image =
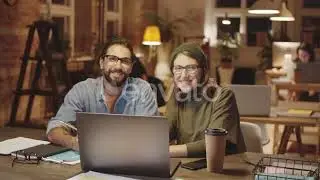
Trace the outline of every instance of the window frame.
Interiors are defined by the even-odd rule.
[[[51,13],[51,17],[67,17],[69,20],[65,20],[66,23],[68,21],[68,27],[64,26],[67,29],[64,29],[64,32],[68,32],[69,39],[68,39],[70,42],[70,51],[71,55],[70,58],[72,58],[74,54],[74,50],[75,28],[75,0],[67,0],[67,3],[64,5],[56,4],[52,3],[52,0],[51,0],[51,4],[50,9]],[[46,14],[47,12],[48,5],[44,2],[41,4],[40,11],[41,14]]]
[[[108,21],[112,21],[116,23],[117,23],[117,28],[114,29],[119,32],[114,32],[117,34],[121,36],[122,34],[122,27],[123,15],[122,17],[123,11],[123,0],[105,0],[104,18],[104,35],[105,33],[104,40],[106,41],[108,37],[107,36],[108,25]],[[112,1],[117,2],[118,8],[115,8],[119,11],[109,11],[108,8],[108,1]]]
[[[217,34],[218,36],[218,28],[217,19],[220,17],[224,17],[226,12],[227,14],[228,12],[228,17],[233,18],[240,18],[240,24],[239,31],[241,38],[241,42],[239,43],[243,46],[247,46],[247,18],[252,17],[261,17],[260,15],[250,14],[248,13],[247,0],[241,0],[241,7],[239,8],[224,8],[216,7],[216,0],[211,0],[211,5],[212,9],[211,10],[211,14],[210,14],[206,16],[212,16],[209,18],[213,18],[210,20],[212,23],[211,27],[213,31],[209,33],[212,35],[207,35],[205,36],[210,38],[211,47],[212,46],[216,46],[218,43]],[[205,32],[209,32],[207,31],[205,30]]]

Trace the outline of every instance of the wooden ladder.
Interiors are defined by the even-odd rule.
[[[19,77],[17,83],[16,90],[12,93],[14,93],[14,99],[12,103],[10,119],[8,125],[11,126],[21,125],[16,122],[16,118],[21,96],[29,95],[28,103],[27,105],[25,117],[22,125],[27,127],[29,126],[33,126],[30,120],[34,99],[36,95],[43,96],[53,96],[53,107],[55,112],[59,109],[58,96],[58,91],[57,82],[53,72],[53,60],[59,60],[59,63],[61,63],[61,72],[63,73],[66,90],[70,90],[71,86],[66,64],[66,57],[59,43],[61,43],[59,37],[57,26],[54,22],[43,20],[39,20],[28,26],[29,30],[23,56],[21,59],[22,60]],[[23,89],[26,71],[29,61],[35,61],[36,63],[35,73],[31,82],[30,89]],[[39,87],[39,81],[41,74],[42,69],[44,66],[47,68],[48,76],[49,83],[51,87],[51,90],[41,90]],[[35,57],[30,57],[30,53],[34,39],[35,33],[36,32],[38,33],[39,41],[39,45]],[[56,52],[61,52],[60,59],[56,59],[52,54],[51,49],[48,48],[49,42],[50,32],[52,32],[51,39],[54,44],[53,50]]]

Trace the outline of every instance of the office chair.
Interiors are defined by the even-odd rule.
[[[263,152],[262,145],[261,131],[260,127],[256,124],[247,122],[240,122],[240,126],[243,136],[247,150],[247,152],[254,152],[261,153]]]

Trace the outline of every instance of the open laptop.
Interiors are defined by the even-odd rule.
[[[297,82],[300,83],[320,83],[320,63],[299,63],[298,62],[296,71],[297,70],[299,74],[299,78],[297,78]]]
[[[268,116],[270,115],[271,103],[271,87],[266,85],[230,85],[231,90],[234,92],[240,116]]]
[[[170,160],[169,155],[169,128],[168,121],[163,117],[134,116],[109,114],[85,113],[76,113],[79,139],[81,166],[84,171],[93,171],[113,174],[156,177],[167,178],[172,176],[180,164],[180,160]]]

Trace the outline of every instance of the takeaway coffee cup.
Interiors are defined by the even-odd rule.
[[[226,143],[226,136],[228,133],[225,129],[219,128],[214,129],[210,128],[209,128],[205,130],[205,138],[206,150],[207,170],[210,172],[220,173],[222,171],[223,167],[225,153]]]

